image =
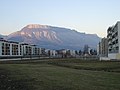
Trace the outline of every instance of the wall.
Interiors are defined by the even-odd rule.
[[[2,42],[0,42],[0,57],[2,54]]]
[[[117,54],[116,57],[116,59],[120,60],[120,54]]]
[[[119,49],[119,54],[120,52],[120,22],[118,22],[118,37]]]
[[[111,59],[116,59],[116,53],[112,53],[108,54],[108,57]]]

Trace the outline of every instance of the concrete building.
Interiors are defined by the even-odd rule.
[[[84,45],[84,52],[83,50],[84,54],[89,54],[89,46],[88,45]]]
[[[99,43],[98,47],[98,51],[97,51],[99,56],[102,57],[108,57],[108,39],[106,38],[102,38],[100,42]]]
[[[45,55],[46,54],[45,49],[46,48],[39,48],[39,51],[40,55]]]
[[[56,57],[57,53],[56,50],[54,50],[46,49],[45,51],[47,55],[47,56],[52,57]]]
[[[0,39],[0,57],[12,57],[10,56],[15,57],[22,56],[22,49],[21,45],[17,42],[9,41],[2,39]]]
[[[76,56],[76,54],[75,50],[70,50],[70,55],[74,57]]]
[[[36,45],[32,45],[24,43],[25,44],[20,44],[22,45],[22,49],[23,51],[22,52],[23,56],[31,56],[29,55],[34,56],[40,55],[40,51],[41,53],[40,49],[40,47],[39,49]]]
[[[111,59],[120,59],[120,22],[118,22],[113,26],[108,28],[107,32],[108,44],[108,57]]]
[[[2,38],[0,38],[0,58],[7,58],[12,57],[10,58],[17,57],[36,57],[45,56],[45,48],[39,48],[38,46],[25,43],[14,42],[12,41],[5,40]],[[55,52],[53,51],[52,55],[55,56]]]

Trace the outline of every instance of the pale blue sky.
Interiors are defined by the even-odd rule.
[[[82,32],[88,33],[97,34],[101,37],[107,36],[106,35],[106,31],[108,27],[114,24],[118,21],[120,20],[120,0],[0,0],[0,34],[2,34],[6,35],[19,30],[28,24],[35,24],[50,25],[55,26],[64,27],[72,29],[76,29],[77,31]]]

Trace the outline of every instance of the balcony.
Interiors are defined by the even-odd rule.
[[[112,36],[112,33],[108,33],[107,36],[107,37]]]
[[[111,49],[113,50],[110,49],[108,53],[118,53],[119,51],[120,50],[115,50]]]
[[[108,45],[112,45],[112,42],[108,42]]]

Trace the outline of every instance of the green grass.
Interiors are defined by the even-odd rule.
[[[71,60],[63,59],[61,60],[48,60],[42,61],[38,60],[30,61],[24,61],[0,62],[0,90],[120,90],[120,72],[119,74],[120,68],[120,62],[113,62],[107,61],[109,62],[92,61],[88,61],[69,59]],[[10,63],[12,64],[7,64]]]
[[[107,61],[91,61],[77,60],[70,61],[72,60],[68,61],[59,61],[61,62],[53,61],[48,63],[51,64],[58,66],[66,67],[71,68],[78,69],[81,70],[79,69],[84,70],[88,70],[101,71],[116,72],[120,72],[120,62],[118,61],[119,62]]]

